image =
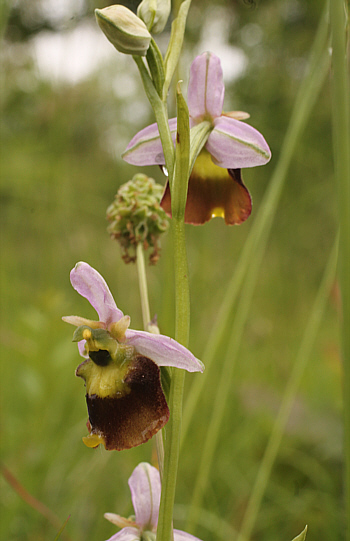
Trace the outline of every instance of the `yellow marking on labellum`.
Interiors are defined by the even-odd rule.
[[[99,446],[101,444],[105,445],[105,441],[104,439],[101,435],[95,434],[91,434],[87,436],[82,438],[84,444],[89,448],[95,448]]]
[[[224,218],[225,216],[225,212],[223,208],[221,207],[217,207],[212,210],[212,218],[219,217]]]
[[[124,380],[128,373],[129,369],[129,363],[127,362],[120,364],[112,361],[111,363],[106,366],[100,366],[96,364],[90,359],[88,359],[79,366],[76,371],[76,375],[83,378],[86,384],[86,391],[89,396],[96,395],[100,398],[113,397],[120,398],[130,393],[130,387],[126,384]]]

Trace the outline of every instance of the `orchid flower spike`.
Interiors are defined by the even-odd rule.
[[[193,372],[203,371],[204,366],[190,351],[173,339],[167,336],[129,329],[130,317],[124,314],[117,306],[105,281],[99,273],[85,262],[79,262],[70,273],[71,283],[76,291],[88,300],[98,313],[99,321],[94,321],[77,316],[62,317],[64,321],[77,326],[72,341],[77,341],[80,353],[86,360],[79,365],[75,374],[84,379],[86,387],[86,397],[89,417],[88,426],[90,435],[82,439],[88,447],[96,447],[101,443],[109,450],[122,450],[139,445],[147,441],[160,429],[165,425],[169,417],[169,412],[160,381],[160,366],[172,366]]]
[[[197,225],[205,223],[213,217],[222,216],[227,224],[240,224],[248,218],[251,212],[251,197],[241,178],[241,168],[252,167],[265,164],[271,159],[271,152],[263,136],[254,128],[242,121],[249,118],[249,114],[238,111],[227,113],[222,112],[225,90],[220,59],[212,53],[207,52],[195,58],[191,66],[188,90],[188,105],[191,128],[203,122],[207,122],[211,125],[205,146],[197,158],[190,176],[185,215],[185,222]],[[140,166],[151,165],[165,165],[165,161],[157,124],[152,124],[136,134],[127,147],[123,155],[124,160],[131,164]],[[161,205],[170,216],[171,206],[169,184],[167,184]],[[176,141],[177,118],[173,118],[168,121],[174,143]]]
[[[134,470],[128,481],[131,493],[131,497],[135,513],[135,519],[125,518],[113,513],[105,513],[105,518],[122,529],[117,533],[111,537],[108,541],[140,541],[144,539],[155,539],[155,535],[157,528],[161,491],[161,485],[159,472],[156,468],[147,463],[140,463]],[[200,541],[199,539],[185,532],[174,529],[174,541]]]

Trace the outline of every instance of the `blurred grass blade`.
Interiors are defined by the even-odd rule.
[[[342,0],[331,0],[330,14],[332,38],[332,78],[331,82],[332,102],[333,137],[335,176],[338,189],[338,211],[340,231],[339,276],[342,305],[341,344],[344,373],[343,395],[344,399],[344,439],[345,487],[345,495],[346,503],[345,514],[347,522],[347,540],[350,541],[350,331],[350,196],[350,131],[349,108],[349,78],[348,67],[349,55],[347,46],[348,16],[347,4]]]
[[[207,509],[202,508],[198,510],[199,519],[201,526],[214,535],[214,539],[220,539],[223,541],[232,540],[236,539],[238,532],[229,522],[217,514]],[[174,519],[177,522],[185,522],[189,506],[181,504],[175,504],[174,509]]]
[[[4,478],[8,483],[15,491],[21,499],[25,502],[33,509],[39,513],[47,519],[55,529],[61,525],[60,520],[56,514],[44,504],[27,491],[24,487],[12,473],[8,469],[3,463],[1,466],[1,471]],[[62,532],[69,518],[69,516],[63,527],[60,531],[59,534]],[[65,537],[67,541],[71,541],[67,534]]]
[[[261,245],[263,237],[266,243],[272,223],[283,188],[296,145],[307,122],[322,87],[329,65],[329,55],[327,49],[328,25],[325,11],[321,18],[318,31],[311,51],[309,69],[299,89],[292,115],[282,148],[280,157],[268,188],[255,219],[232,278],[228,286],[222,303],[220,307],[205,348],[202,358],[206,368],[201,377],[195,379],[185,405],[182,433],[183,441],[186,436],[205,384],[211,374],[211,366],[216,356],[218,348],[227,332],[231,314],[240,292],[248,268],[256,259],[255,254]]]
[[[55,541],[57,541],[61,535],[67,524],[70,518],[70,515],[69,515],[63,524],[56,536],[54,540]]]
[[[231,337],[218,387],[220,391],[215,402],[202,452],[189,515],[188,528],[191,531],[197,522],[197,514],[195,510],[201,506],[202,498],[207,486],[210,471],[218,441],[228,395],[231,389],[233,373],[254,290],[260,270],[271,227],[294,151],[321,89],[329,66],[329,55],[327,49],[327,21],[324,13],[321,18],[311,55],[311,67],[299,90],[292,116],[283,145],[280,158],[252,229],[244,248],[215,325],[208,342],[206,353],[203,357],[206,369],[202,377],[195,381],[190,391],[184,422],[184,432],[187,432],[192,417],[195,410],[205,382],[210,373],[210,367],[227,328],[230,314],[240,291],[242,290],[232,329],[229,333]],[[244,277],[246,278],[242,287]]]
[[[294,365],[283,396],[281,405],[271,433],[269,439],[263,458],[262,458],[254,486],[247,507],[242,523],[240,534],[237,541],[245,541],[249,540],[254,526],[273,466],[276,459],[286,424],[288,421],[290,414],[298,388],[313,347],[330,293],[331,289],[336,277],[338,246],[338,237],[332,250],[314,303]]]

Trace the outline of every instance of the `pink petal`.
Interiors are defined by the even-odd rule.
[[[195,58],[191,65],[190,72],[190,76],[188,90],[188,104],[190,116],[195,119],[201,120],[205,117],[213,120],[221,115],[223,104],[225,87],[224,89],[223,76],[220,59],[212,53],[207,52]]]
[[[202,541],[195,537],[192,535],[182,531],[174,529],[174,541]]]
[[[135,521],[141,530],[145,528],[152,530],[156,528],[158,519],[160,501],[161,487],[160,476],[158,470],[147,463],[143,462],[138,465],[134,470],[128,482],[130,488],[133,505],[135,512]]]
[[[139,166],[154,165],[165,165],[165,161],[157,124],[155,123],[137,133],[130,142],[127,147],[122,156],[124,160],[128,163]],[[169,119],[169,125],[172,137],[175,145],[177,118]]]
[[[118,321],[123,315],[122,311],[118,309],[111,293],[105,281],[98,272],[85,262],[78,262],[70,274],[70,277],[72,285],[77,292],[82,296],[86,298],[95,309],[99,316],[100,321],[106,324],[107,328],[110,323]]]
[[[141,533],[140,532],[137,528],[127,527],[125,528],[124,528],[107,540],[108,541],[140,541],[141,537]]]
[[[251,167],[267,164],[271,157],[271,152],[262,134],[248,124],[232,118],[223,116],[215,120],[215,125],[214,129],[210,134],[206,144],[206,148],[212,156],[214,162],[221,167],[232,169]]]
[[[189,350],[170,337],[148,333],[143,331],[128,330],[125,334],[127,343],[134,346],[137,352],[149,358],[160,366],[174,366],[178,368],[184,369],[190,372],[203,372],[204,366]]]

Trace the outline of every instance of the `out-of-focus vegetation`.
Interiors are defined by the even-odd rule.
[[[64,39],[68,32],[93,19],[93,7],[103,7],[107,3],[73,1],[72,16],[55,14],[53,1],[34,2],[18,1],[10,11],[2,49],[1,146],[1,403],[2,461],[23,487],[55,513],[62,523],[70,516],[65,532],[75,541],[107,539],[116,529],[102,517],[108,511],[127,516],[132,512],[127,480],[138,461],[154,459],[153,442],[132,450],[119,453],[85,448],[80,438],[86,434],[86,410],[82,382],[73,376],[80,359],[71,338],[73,330],[61,321],[61,316],[73,314],[94,318],[93,310],[69,285],[69,271],[79,259],[86,261],[103,273],[122,311],[131,315],[133,328],[142,328],[136,268],[121,261],[119,248],[106,234],[105,212],[119,186],[139,171],[120,160],[120,154],[134,133],[153,120],[131,59],[116,53],[89,77],[72,84],[63,80],[46,78],[36,65],[34,41],[49,30]],[[327,80],[294,157],[265,256],[227,406],[224,428],[203,506],[208,510],[195,533],[205,541],[220,539],[216,518],[238,531],[250,493],[337,229],[336,198],[332,166],[329,86]],[[228,23],[227,46],[237,47],[246,57],[246,69],[233,84],[226,83],[225,109],[249,111],[251,124],[265,135],[274,157],[268,166],[243,171],[254,201],[253,214],[243,226],[228,228],[219,218],[202,227],[187,227],[192,306],[191,349],[200,358],[220,304],[277,160],[300,80],[307,69],[308,54],[323,7],[320,0],[192,1],[181,77],[187,81],[186,67],[197,53],[219,44],[222,26]],[[301,384],[257,522],[253,540],[290,540],[308,524],[310,540],[331,541],[343,539],[342,494],[341,371],[338,343],[339,306],[336,283],[313,352]],[[182,529],[212,405],[220,391],[215,372],[208,381],[181,456],[175,522]],[[21,499],[3,477],[0,481],[2,538],[11,541],[41,541],[54,539],[58,529]],[[151,308],[165,334],[173,335],[172,248],[170,234],[164,240],[160,264],[148,269]],[[156,167],[142,171],[164,182]],[[187,375],[187,393],[191,393],[191,383],[201,375]],[[221,363],[220,354],[215,362],[219,373]]]

